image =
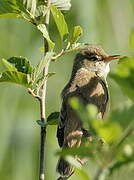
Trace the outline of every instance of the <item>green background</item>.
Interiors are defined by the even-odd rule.
[[[39,118],[39,105],[38,101],[33,99],[26,91],[24,88],[13,84],[0,84],[0,179],[7,180],[22,180],[26,179],[31,180],[37,179],[38,173],[38,163],[39,141],[39,137],[40,129],[36,122]],[[81,39],[81,42],[92,44],[100,44],[110,55],[119,54],[123,56],[129,55],[133,55],[133,51],[129,48],[129,35],[134,25],[134,0],[83,0],[85,1],[77,0],[72,0],[72,7],[70,11],[65,14],[65,17],[70,29],[75,25],[81,25],[84,31],[84,34]],[[25,56],[29,58],[35,66],[42,56],[42,54],[38,49],[42,46],[43,42],[41,35],[33,25],[23,20],[15,19],[0,19],[0,59],[4,58],[8,58],[12,56]],[[49,79],[46,103],[47,105],[47,115],[54,111],[59,111],[61,102],[60,93],[63,88],[69,79],[75,53],[73,54],[67,55],[61,58],[56,62],[51,62],[50,72],[56,72],[56,75]],[[56,126],[52,126],[47,128],[46,157],[46,180],[55,180],[58,175],[56,174],[55,169],[57,161],[55,154],[55,152],[59,149],[56,138]],[[131,101],[124,95],[117,84],[113,80],[108,78],[111,100],[110,104],[111,110],[131,105]],[[128,180],[132,180],[134,176],[134,165],[132,162],[130,165],[115,172],[110,179],[113,180],[119,179]],[[53,40],[60,46],[60,40],[54,22],[51,20],[50,32]],[[84,168],[89,168],[88,172],[91,177],[94,175],[96,169],[95,165],[89,162]],[[71,177],[70,180],[82,179],[77,173]],[[112,72],[116,68],[116,64],[114,61],[111,65]]]

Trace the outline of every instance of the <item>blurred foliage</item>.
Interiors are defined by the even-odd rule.
[[[93,0],[86,0],[84,4],[82,0],[72,1],[72,8],[65,16],[68,25],[68,29],[72,31],[74,26],[81,25],[84,31],[83,36],[81,40],[86,43],[95,44],[101,44],[109,53],[125,55],[130,57],[122,58],[116,67],[113,64],[112,68],[117,70],[112,72],[111,76],[113,80],[109,79],[109,86],[111,97],[111,109],[106,122],[99,122],[93,121],[94,115],[91,117],[94,107],[87,107],[86,112],[89,116],[90,122],[84,120],[86,127],[91,128],[95,136],[94,141],[90,143],[92,148],[97,150],[98,153],[89,158],[89,162],[83,168],[77,167],[77,171],[69,180],[84,179],[93,179],[97,173],[102,172],[101,178],[105,175],[107,180],[121,179],[126,180],[132,180],[134,176],[134,135],[132,134],[133,124],[133,115],[134,109],[133,105],[134,95],[133,71],[134,67],[133,62],[133,48],[134,41],[133,34],[134,4],[133,0],[120,1],[101,0],[103,1]],[[1,124],[0,137],[1,144],[0,153],[0,178],[4,180],[12,180],[37,179],[38,170],[38,149],[39,129],[35,123],[39,116],[38,104],[26,93],[24,89],[11,85],[1,84],[0,89],[1,98],[0,103]],[[1,41],[0,52],[0,58],[8,59],[14,56],[25,56],[32,60],[32,65],[37,65],[42,55],[38,53],[38,48],[42,46],[41,35],[33,25],[23,20],[11,19],[0,19],[0,37]],[[60,107],[60,92],[69,78],[73,61],[74,54],[70,54],[56,62],[52,62],[49,72],[56,72],[56,75],[49,80],[49,85],[47,95],[47,110],[48,118],[51,112],[59,111]],[[47,147],[46,151],[47,171],[47,180],[54,180],[57,175],[55,169],[58,157],[54,153],[59,149],[55,135],[56,133],[56,126],[48,126],[47,135]],[[37,4],[38,9],[35,12],[35,7],[25,3],[29,8],[29,13],[23,11],[22,6],[12,4],[5,10],[2,5],[5,0],[0,0],[0,16],[5,11],[5,17],[18,17],[29,21],[35,24],[39,19],[42,23],[41,15],[41,8],[42,3]],[[52,40],[57,43],[56,52],[60,52],[62,47],[58,32],[55,27],[54,20],[51,19],[50,34]],[[85,153],[92,149],[86,147],[82,149]],[[105,142],[103,148],[100,142],[100,138]],[[103,170],[99,167],[104,167],[109,166]],[[66,5],[67,9],[71,6],[66,4]],[[35,15],[35,20],[31,14],[31,13]],[[76,31],[78,35],[82,32]],[[76,149],[69,154],[76,152]],[[73,34],[73,39],[77,40]],[[81,154],[84,152],[77,150]],[[63,7],[62,1],[59,1]],[[75,47],[79,44],[74,44]]]
[[[119,84],[126,95],[127,95],[134,101],[133,91],[134,87],[134,81],[133,77],[134,69],[134,57],[128,57],[120,59],[120,61],[119,61],[117,69],[115,73],[111,74],[111,77]]]

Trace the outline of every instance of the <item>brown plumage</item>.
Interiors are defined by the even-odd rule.
[[[103,118],[106,111],[108,100],[108,90],[107,86],[106,77],[109,71],[109,62],[114,59],[118,59],[118,56],[109,56],[101,47],[92,45],[88,45],[88,46],[80,51],[76,56],[74,63],[71,77],[69,81],[65,87],[62,92],[62,101],[61,116],[61,120],[59,123],[57,131],[57,136],[60,147],[65,148],[80,146],[81,142],[81,139],[83,136],[87,138],[91,135],[87,130],[82,128],[82,122],[68,103],[68,99],[75,96],[82,100],[84,104],[93,104],[97,106],[98,110],[98,114],[99,118]],[[57,166],[57,170],[61,175],[60,179],[66,179],[72,175],[73,171],[73,167],[61,157]],[[83,162],[78,161],[81,163]]]

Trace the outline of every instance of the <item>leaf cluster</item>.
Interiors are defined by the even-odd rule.
[[[79,48],[83,47],[83,43],[77,43],[78,40],[82,33],[82,30],[80,26],[75,26],[72,35],[69,34],[68,27],[61,10],[69,10],[71,6],[70,0],[52,0],[50,5],[48,7],[44,0],[35,1],[27,0],[0,0],[0,17],[6,17],[10,18],[13,17],[17,18],[21,18],[28,21],[36,26],[38,30],[42,33],[43,38],[44,38],[48,45],[48,51],[39,62],[37,66],[33,67],[28,59],[23,57],[12,57],[6,60],[4,58],[0,63],[4,70],[0,73],[0,82],[5,82],[14,83],[25,86],[34,97],[39,97],[40,89],[48,78],[55,74],[50,72],[44,75],[43,71],[49,64],[51,60],[55,60],[66,53],[78,50]],[[49,11],[51,13],[56,25],[60,35],[61,39],[66,46],[64,44],[59,54],[54,53],[55,42],[52,41],[48,31],[46,27],[45,21],[46,15]]]

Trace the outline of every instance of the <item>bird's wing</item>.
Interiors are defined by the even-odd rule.
[[[109,95],[108,88],[106,82],[105,83],[102,79],[101,83],[103,87],[104,91],[105,96],[104,94],[103,99],[103,101],[101,109],[102,114],[102,118],[104,115],[104,113],[105,115],[108,109],[108,107]]]
[[[60,114],[60,120],[57,130],[57,136],[58,142],[60,147],[62,147],[64,142],[64,136],[65,122],[67,121],[67,117],[66,104],[64,103],[64,99],[62,105],[62,106]]]

